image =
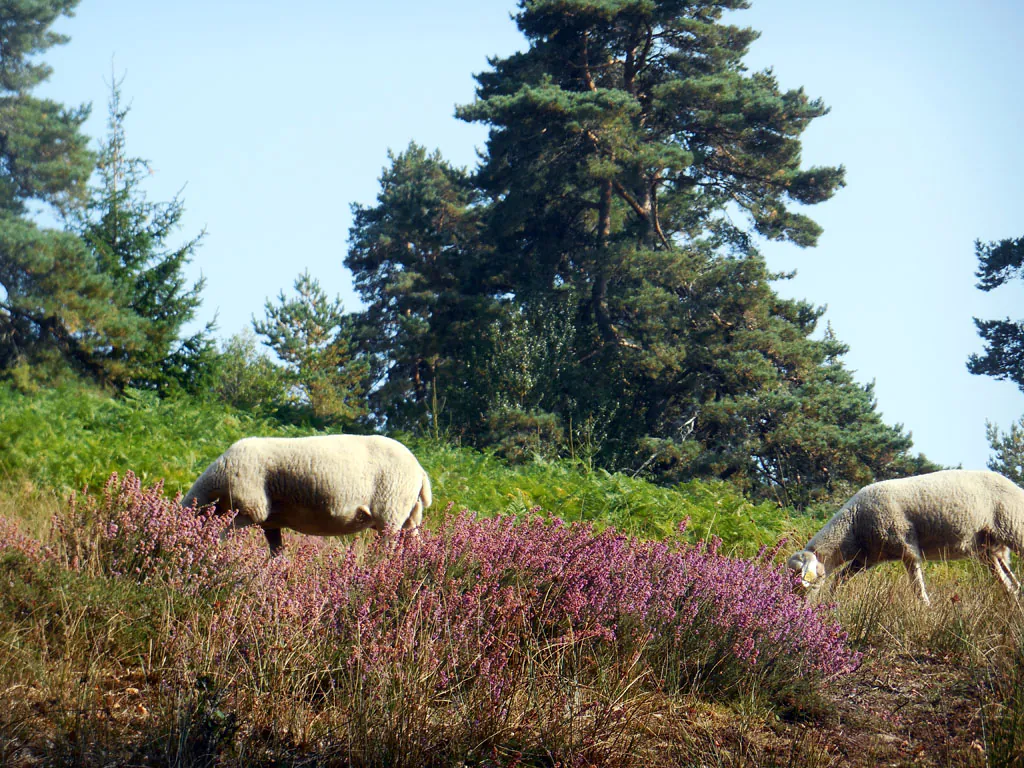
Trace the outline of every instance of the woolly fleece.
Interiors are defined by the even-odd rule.
[[[817,581],[848,563],[841,581],[864,569],[885,561],[903,561],[919,598],[928,603],[920,568],[924,559],[953,559],[976,557],[983,561],[1009,592],[1016,593],[1020,586],[1009,565],[1009,552],[1024,553],[1024,491],[1002,475],[990,471],[946,470],[929,474],[878,482],[859,490],[809,542],[803,551],[795,553],[789,560],[789,567],[801,573],[805,583]]]
[[[235,442],[202,473],[182,499],[185,506],[215,504],[218,512],[237,510],[236,527],[254,524],[262,526],[273,551],[280,547],[280,529],[287,528],[306,534],[328,536],[352,534],[371,527],[381,532],[419,527],[423,509],[432,503],[430,480],[410,450],[395,440],[381,436],[331,435],[296,438],[249,437]]]

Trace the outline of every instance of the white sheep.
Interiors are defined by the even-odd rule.
[[[946,470],[928,474],[878,482],[862,488],[831,518],[803,549],[790,557],[788,567],[799,573],[804,587],[817,586],[822,579],[846,565],[836,576],[835,587],[861,571],[885,561],[902,561],[919,600],[930,604],[924,583],[921,565],[926,558],[957,559],[972,556],[984,562],[1010,595],[1016,595],[1021,587],[1009,564],[1010,550],[1024,555],[1024,491],[1007,478],[989,471]]]
[[[238,510],[233,526],[259,525],[263,529],[272,554],[281,549],[281,528],[287,528],[310,535],[329,536],[352,534],[371,527],[380,532],[416,529],[422,521],[423,510],[432,503],[430,479],[408,448],[395,440],[381,436],[331,435],[296,438],[249,437],[235,442],[202,473],[182,499],[183,506],[215,504],[217,511]]]

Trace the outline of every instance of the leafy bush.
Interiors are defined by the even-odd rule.
[[[245,411],[255,411],[262,414],[271,414],[290,403],[292,382],[288,371],[275,364],[268,356],[259,350],[257,339],[251,330],[246,329],[224,342],[216,362],[216,380],[214,384],[214,393],[219,400],[233,408]]]

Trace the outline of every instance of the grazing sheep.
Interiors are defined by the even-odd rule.
[[[925,558],[956,559],[973,556],[984,562],[1010,595],[1016,595],[1021,587],[1009,564],[1010,550],[1024,555],[1024,490],[997,473],[985,471],[949,470],[870,484],[858,491],[806,545],[789,559],[788,567],[800,574],[804,587],[817,586],[825,577],[846,565],[836,576],[835,586],[879,562],[902,561],[919,599],[930,605],[920,565]]]
[[[281,548],[281,528],[288,528],[310,535],[333,536],[355,533],[371,527],[380,532],[417,528],[421,524],[423,509],[432,502],[430,480],[410,450],[395,440],[380,436],[332,435],[297,438],[250,437],[235,442],[202,473],[182,499],[183,506],[215,504],[218,512],[238,510],[234,526],[259,525],[264,530],[272,555]]]

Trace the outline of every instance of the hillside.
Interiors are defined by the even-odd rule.
[[[0,473],[9,487],[30,488],[63,496],[73,491],[101,488],[112,472],[132,472],[148,485],[162,480],[168,494],[184,491],[209,463],[235,440],[252,435],[296,436],[315,432],[213,404],[184,399],[161,400],[141,392],[116,400],[86,387],[71,386],[26,396],[6,385],[0,388]],[[538,461],[515,468],[481,451],[420,439],[407,440],[432,478],[435,514],[450,504],[457,510],[468,509],[485,517],[505,513],[523,513],[538,506],[541,513],[572,521],[589,521],[646,537],[669,535],[688,516],[691,539],[719,536],[727,547],[750,553],[762,545],[772,546],[785,536],[803,540],[815,523],[768,503],[751,504],[724,483],[693,482],[674,488],[660,487],[627,475],[586,469],[580,464]]]
[[[1024,677],[1019,646],[1024,624],[979,565],[930,565],[927,576],[935,608],[916,605],[900,568],[880,568],[843,588],[836,606],[803,601],[778,565],[780,536],[804,537],[818,522],[743,499],[724,484],[691,483],[674,489],[554,461],[511,467],[473,449],[409,440],[434,480],[437,499],[422,537],[396,548],[369,535],[343,541],[290,536],[286,556],[268,561],[262,537],[251,530],[222,539],[223,522],[215,517],[186,518],[172,497],[232,440],[247,434],[302,434],[308,431],[201,403],[135,396],[116,401],[89,389],[67,388],[24,395],[0,389],[0,751],[2,765],[349,766],[735,766],[1016,765],[1024,742]],[[711,533],[723,544],[697,543]]]

